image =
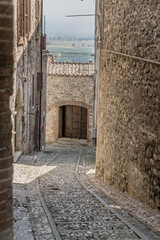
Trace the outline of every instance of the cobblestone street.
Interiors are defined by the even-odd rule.
[[[114,195],[114,200],[112,197],[108,198],[94,177],[95,150],[90,147],[84,146],[67,146],[62,144],[61,146],[54,146],[46,149],[44,153],[39,153],[32,156],[22,156],[17,163],[14,164],[14,225],[15,239],[32,240],[61,239],[70,240],[75,239],[79,240],[92,239],[112,239],[123,240],[140,239],[147,239],[156,240],[160,239],[159,231],[160,214],[153,210],[145,208],[141,214],[139,206],[142,210],[143,206],[137,205],[137,209],[139,216],[120,206],[122,202],[129,207],[131,203],[133,208],[134,203],[131,201],[126,204],[127,198],[119,195],[121,201],[117,204],[115,198],[116,194],[114,189],[109,191]],[[153,222],[147,225],[146,213],[150,214]],[[130,215],[135,215],[135,218]],[[148,220],[150,215],[147,215]],[[153,231],[149,230],[150,227]]]

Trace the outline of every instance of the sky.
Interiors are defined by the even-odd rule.
[[[49,33],[73,33],[82,34],[80,33],[89,34],[93,34],[94,32],[94,17],[81,17],[67,18],[66,15],[75,14],[77,15],[82,14],[94,14],[95,12],[95,0],[82,0],[84,1],[78,0],[44,0],[44,15],[46,15],[46,32]]]

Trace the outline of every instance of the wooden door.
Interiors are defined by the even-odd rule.
[[[72,106],[64,106],[63,109],[63,129],[62,133],[63,131],[63,136],[66,137],[72,137]]]
[[[81,108],[81,137],[82,139],[86,139],[87,137],[87,109],[85,108]]]
[[[77,106],[72,106],[72,137],[75,138],[80,138],[81,136],[81,107]]]
[[[67,106],[60,107],[59,112],[59,137],[80,138],[78,139],[87,139],[87,109],[77,106],[65,105]]]

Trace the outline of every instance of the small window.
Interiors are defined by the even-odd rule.
[[[40,31],[39,27],[40,25],[40,4],[39,0],[36,0],[36,9],[35,7],[36,11],[35,13],[36,15],[36,30],[38,34]]]
[[[35,96],[34,92],[35,90],[34,85],[35,83],[34,78],[34,74],[32,74],[32,106],[33,108],[35,103],[34,102]]]
[[[31,32],[31,0],[24,0],[24,31],[25,35],[29,35]]]
[[[18,0],[17,3],[17,30],[18,44],[24,43],[23,42],[23,37],[25,36],[29,37],[31,33],[31,0]]]
[[[24,21],[24,0],[18,0],[17,3],[17,34],[18,42],[22,41],[22,40],[24,33],[24,27],[23,29]]]

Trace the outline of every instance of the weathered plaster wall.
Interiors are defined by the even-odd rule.
[[[48,75],[47,80],[47,105],[46,128],[46,143],[54,142],[58,140],[59,118],[59,107],[65,105],[77,105],[88,109],[88,132],[87,137],[89,142],[91,139],[91,131],[93,123],[93,110],[94,88],[94,81],[93,76],[76,76],[63,75],[65,76],[59,75]]]
[[[122,191],[127,192],[136,198],[154,207],[160,208],[160,157],[159,106],[160,101],[159,97],[160,93],[159,89],[160,65],[160,54],[159,56],[160,42],[159,33],[160,29],[159,24],[160,4],[158,0],[150,1],[135,0],[137,1],[125,0],[120,2],[113,0],[100,1],[100,10],[101,38],[100,61],[99,95],[98,116],[98,135],[97,158],[97,176],[110,184],[115,186]],[[135,59],[134,55],[143,59]],[[126,56],[117,54],[119,53],[127,54]],[[152,60],[152,63],[146,60]]]

